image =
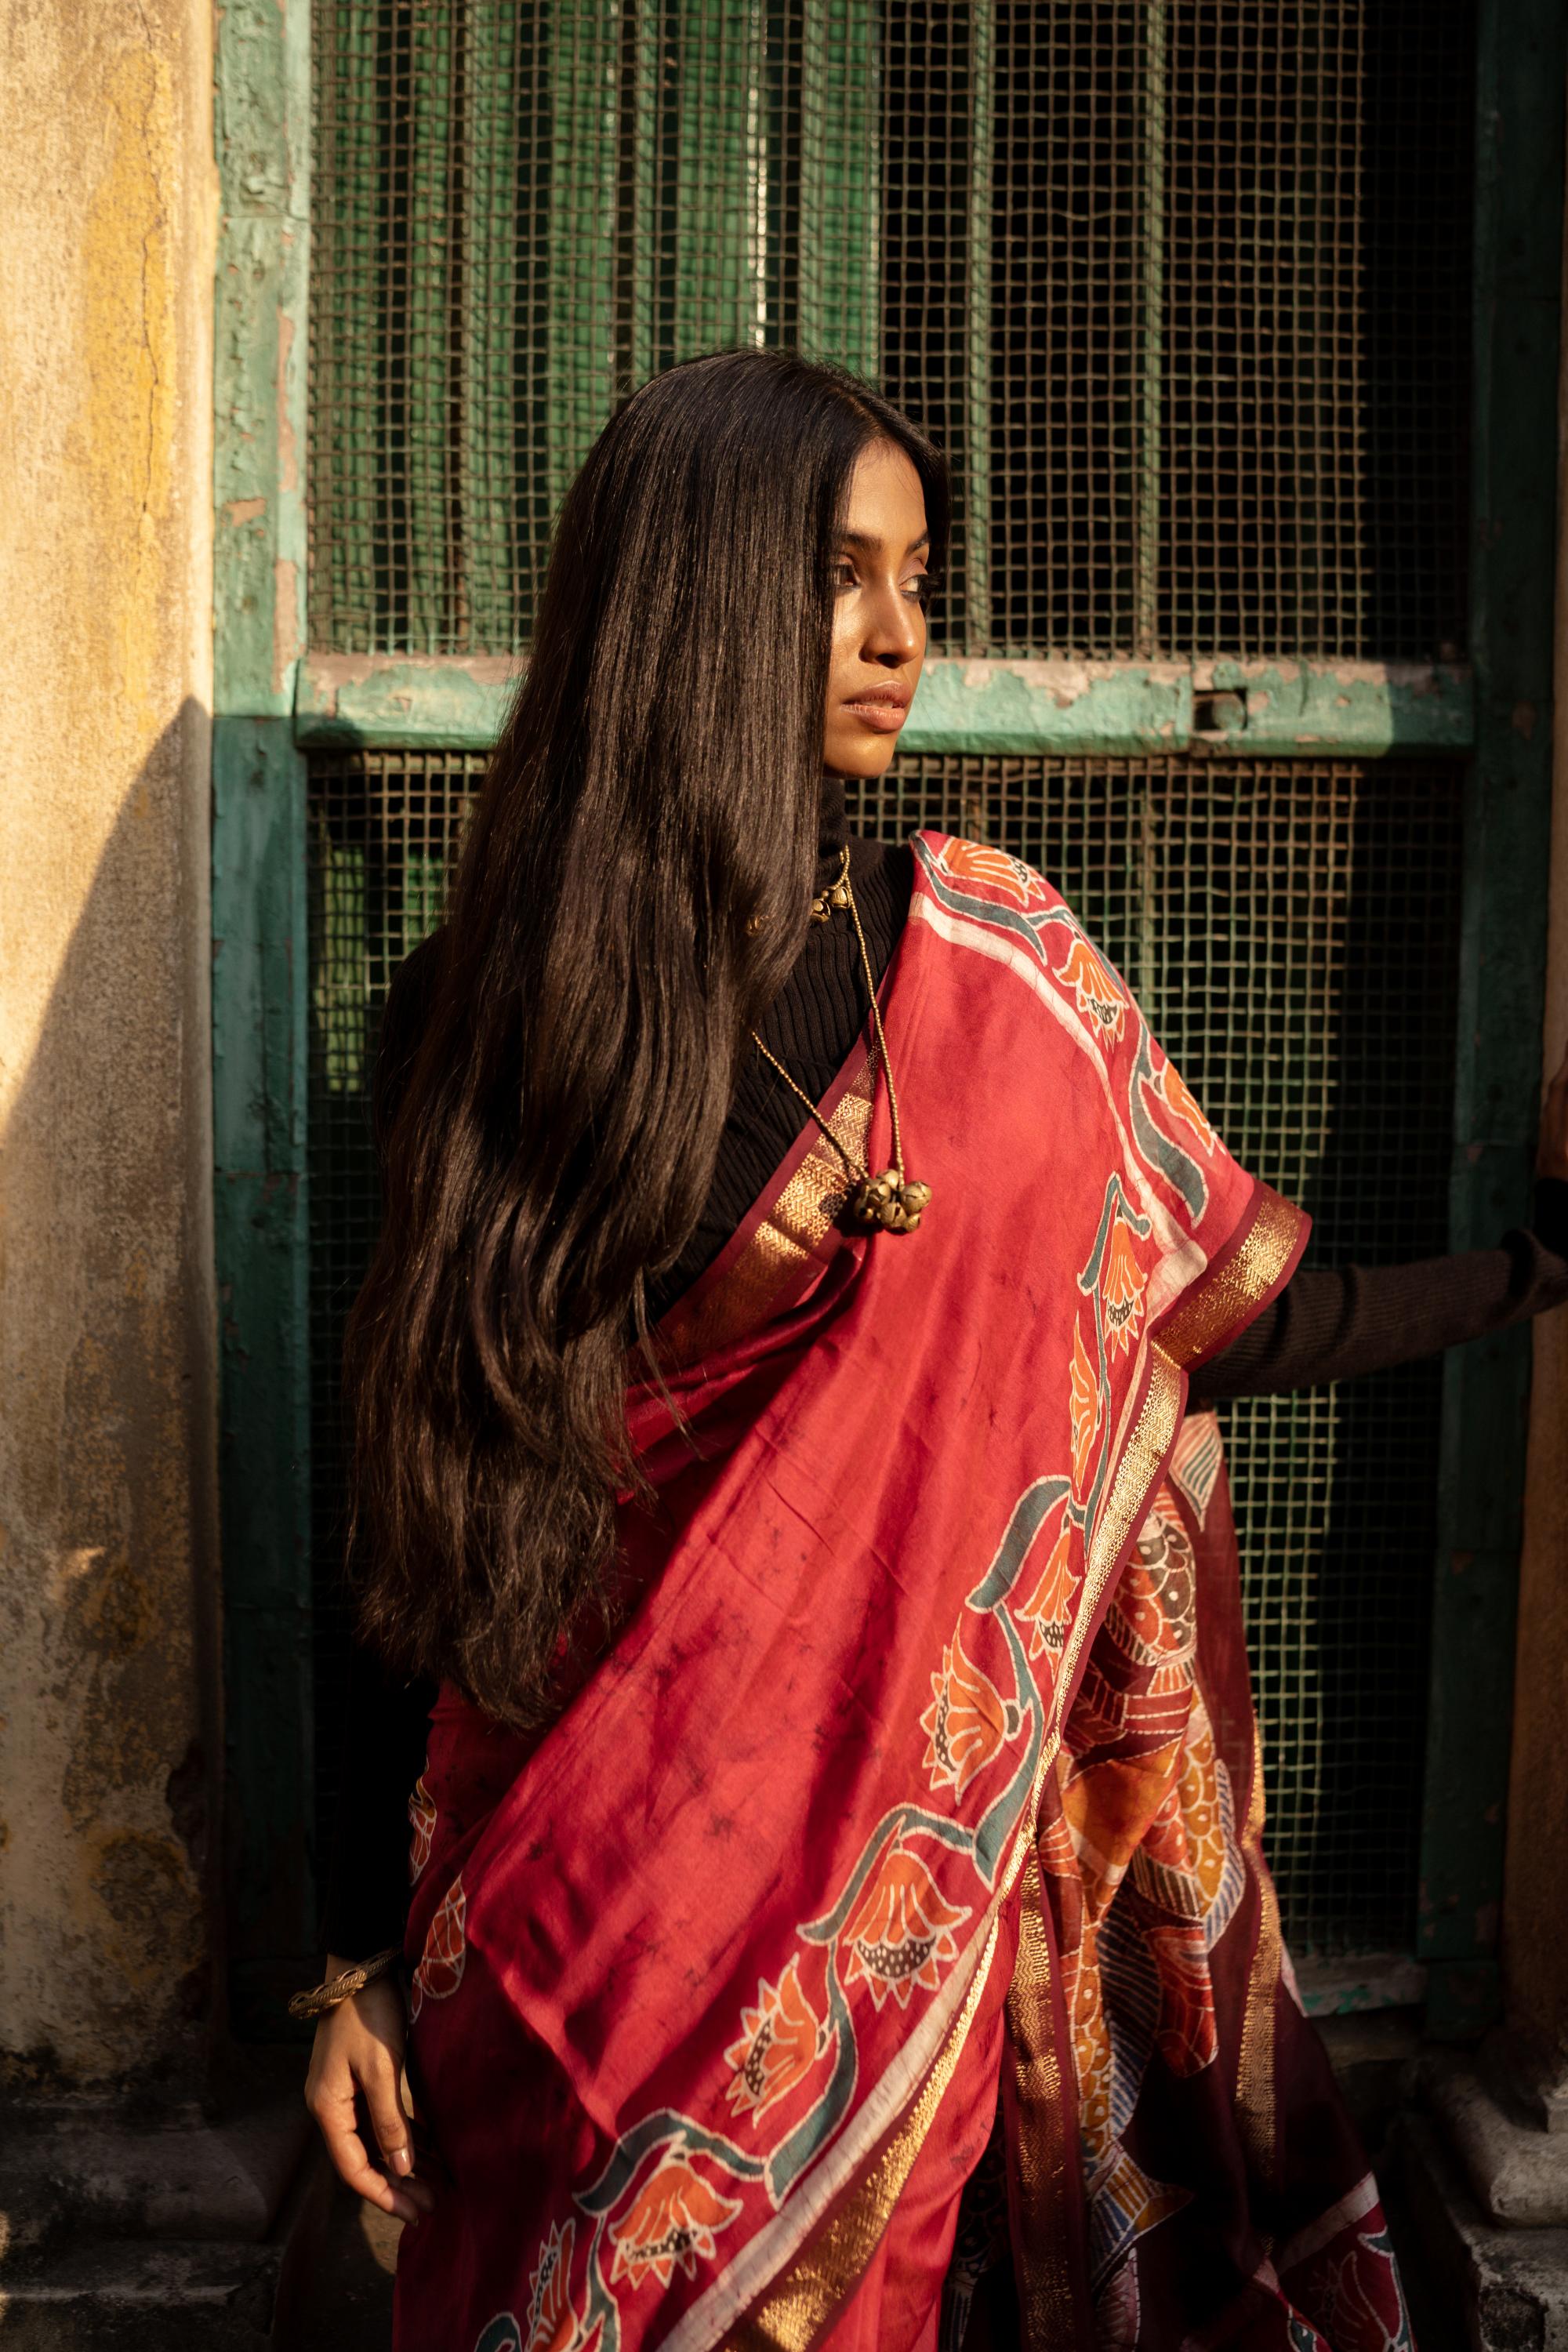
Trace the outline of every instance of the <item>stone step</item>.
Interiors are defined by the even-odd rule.
[[[9,2285],[13,2272],[84,2241],[260,2242],[270,2233],[282,2199],[315,2137],[297,2088],[226,2117],[209,2119],[195,2109],[140,2128],[91,2107],[7,2112],[0,2122],[0,2210],[8,2224],[0,2259],[0,2289]]]
[[[1436,2123],[1426,2116],[1408,2111],[1398,2120],[1396,2148],[1402,2200],[1409,2217],[1409,2243],[1401,2252],[1407,2268],[1415,2263],[1427,2294],[1446,2305],[1467,2352],[1568,2352],[1568,2228],[1506,2228],[1489,2223]]]
[[[0,2333],[7,2352],[268,2352],[282,2251],[278,2245],[99,2241],[57,2252],[30,2271],[0,2281]]]

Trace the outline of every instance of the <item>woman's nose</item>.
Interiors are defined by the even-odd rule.
[[[923,615],[919,606],[896,589],[879,593],[868,614],[864,651],[874,657],[908,659],[920,650],[923,638]]]

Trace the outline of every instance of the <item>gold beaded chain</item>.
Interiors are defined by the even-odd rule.
[[[931,1195],[929,1184],[906,1180],[896,1087],[877,999],[875,977],[849,877],[849,851],[846,845],[838,876],[832,886],[813,898],[812,920],[827,922],[836,908],[847,908],[854,925],[867,981],[878,1056],[887,1081],[894,1166],[877,1178],[849,1152],[819,1108],[752,1029],[750,1033],[753,1044],[810,1113],[856,1184],[847,1207],[853,1221],[867,1230],[908,1233],[917,1230]]]

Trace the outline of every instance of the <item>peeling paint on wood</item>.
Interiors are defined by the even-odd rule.
[[[1384,1951],[1319,1958],[1310,1957],[1296,1960],[1295,1970],[1303,2009],[1309,2016],[1348,2015],[1396,2007],[1413,2007],[1423,2001],[1427,1970],[1406,1953]]]
[[[238,2031],[270,2039],[287,2031],[280,1996],[316,1941],[310,1832],[313,1806],[309,1526],[308,1204],[306,1155],[305,760],[294,742],[292,714],[304,629],[306,520],[300,452],[304,447],[309,143],[309,0],[229,0],[218,16],[215,123],[222,202],[216,287],[214,815],[213,858],[216,1240],[221,1305],[220,1469],[226,1622],[228,1913],[232,2013]]]
[[[353,746],[488,751],[495,740],[523,664],[510,656],[437,657],[310,655],[300,667],[294,723],[296,742],[310,748]]]
[[[1234,755],[1378,758],[1397,751],[1463,751],[1472,739],[1473,702],[1470,672],[1463,666],[970,658],[959,656],[929,660],[900,745],[908,753],[1046,753],[1059,756],[1135,756],[1186,751],[1196,741]],[[510,657],[310,655],[300,666],[294,730],[300,745],[486,751],[493,743],[523,664]],[[1202,695],[1224,722],[1200,728],[1194,699]]]
[[[1194,665],[1194,691],[1235,695],[1243,706],[1236,722],[1219,731],[1226,749],[1286,756],[1298,752],[1369,759],[1397,752],[1464,751],[1473,740],[1474,719],[1471,674],[1467,666],[1385,663],[1325,663],[1216,660]]]
[[[975,658],[933,660],[927,665],[900,745],[906,752],[1023,752],[1037,751],[1110,755],[1182,750],[1191,737],[1191,677],[1184,665]]]

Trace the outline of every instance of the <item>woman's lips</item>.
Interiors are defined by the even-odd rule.
[[[873,730],[879,732],[895,732],[901,727],[908,714],[908,701],[879,696],[861,700],[847,701],[843,707]]]

